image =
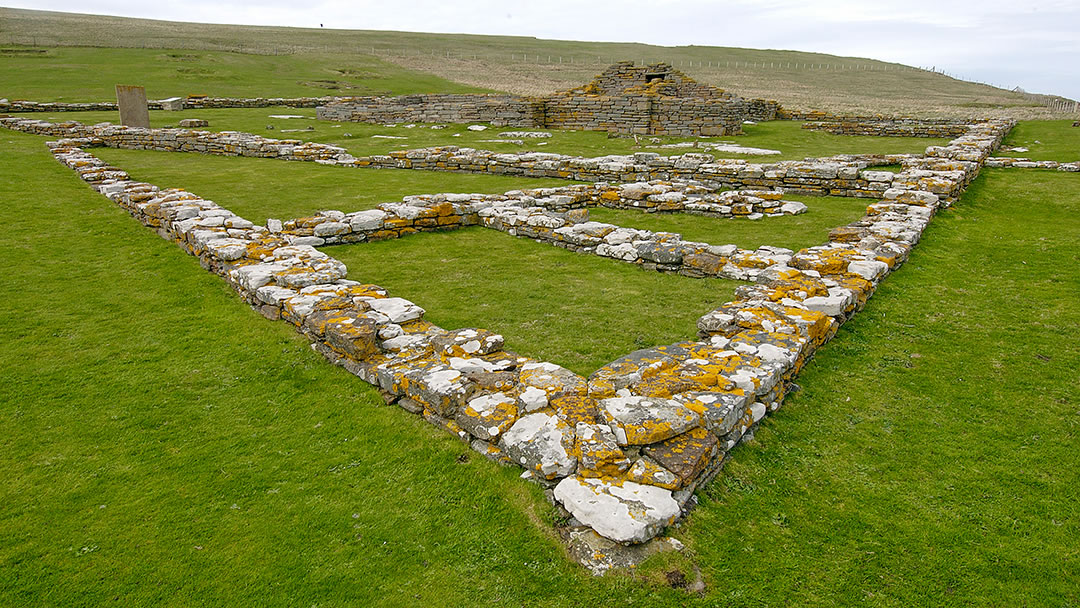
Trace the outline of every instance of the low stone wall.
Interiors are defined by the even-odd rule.
[[[958,119],[954,118],[927,118],[909,117],[881,114],[862,115],[850,114],[839,114],[826,111],[815,110],[811,111],[796,110],[780,107],[775,115],[777,120],[786,120],[820,122],[905,122],[909,121],[924,124],[935,124],[946,125],[985,122],[989,119],[975,118]]]
[[[542,98],[533,98],[502,95],[416,95],[396,97],[373,97],[332,103],[319,107],[316,114],[320,120],[378,123],[403,122],[446,123],[486,122],[498,126],[604,131],[611,133],[692,136],[702,135],[717,136],[741,133],[742,121],[748,116],[748,104],[740,99],[688,99],[640,96],[559,95]]]
[[[1080,161],[1072,162],[1046,161],[1036,161],[1026,158],[1000,157],[993,157],[986,160],[986,166],[998,168],[1026,168],[1047,169],[1068,172],[1080,172]]]
[[[333,102],[319,107],[316,116],[321,120],[378,123],[461,123],[484,122],[499,126],[534,128],[544,126],[544,109],[542,100],[509,95],[430,94],[392,97],[365,97]]]
[[[190,97],[181,100],[181,107],[173,109],[229,108],[249,108],[281,106],[299,108],[313,108],[330,103],[355,99],[351,97],[324,96],[326,97],[270,98]],[[82,103],[40,102],[21,100],[0,100],[0,112],[7,113],[32,112],[70,112],[93,111],[114,111],[118,109],[116,102],[88,102]],[[167,109],[161,100],[150,100],[148,104],[149,109],[156,110]]]
[[[239,132],[215,132],[181,129],[146,129],[110,125],[86,126],[76,122],[53,123],[23,118],[0,118],[0,123],[12,129],[45,135],[87,138],[101,145],[123,148],[198,152],[230,156],[247,156],[317,162],[346,167],[412,169],[559,178],[599,182],[631,182],[665,180],[698,182],[709,188],[780,190],[807,194],[875,198],[894,186],[931,191],[950,202],[959,194],[985,158],[964,148],[929,146],[926,158],[903,155],[878,157],[882,162],[900,159],[903,170],[899,173],[869,170],[870,161],[853,156],[760,164],[738,159],[716,159],[709,154],[691,153],[666,158],[655,153],[587,158],[539,152],[502,153],[451,146],[401,151],[367,157],[354,157],[341,147],[297,140],[278,140]],[[936,172],[959,172],[964,179],[955,180],[919,173],[931,165]],[[975,131],[987,122],[968,126]]]
[[[911,119],[899,119],[895,120],[867,121],[819,121],[807,122],[802,125],[803,129],[828,132],[833,134],[844,135],[938,138],[955,137],[964,134],[968,128],[968,124],[960,122],[954,124],[927,122]]]
[[[567,510],[573,523],[619,543],[640,543],[658,534],[690,506],[694,491],[718,472],[732,447],[747,438],[766,413],[778,409],[795,376],[817,349],[862,305],[888,273],[903,263],[942,200],[934,193],[914,187],[926,183],[967,183],[1012,126],[1009,122],[983,124],[911,166],[911,175],[869,207],[865,218],[831,231],[828,243],[796,252],[772,253],[754,275],[756,283],[738,288],[735,299],[698,319],[698,339],[637,351],[608,364],[585,379],[556,365],[502,350],[503,337],[481,329],[443,330],[423,320],[423,309],[376,286],[345,280],[346,266],[310,246],[288,241],[286,225],[258,226],[188,192],[138,182],[78,147],[104,144],[92,137],[49,144],[55,157],[146,225],[200,258],[203,267],[224,277],[246,301],[268,318],[286,320],[307,336],[328,359],[380,388],[387,399],[445,429],[493,460],[525,467],[527,475],[551,489],[550,497]],[[424,226],[418,219],[434,220],[430,227],[464,225],[467,217],[508,231],[530,225],[535,233],[600,239],[594,247],[668,253],[672,238],[617,227],[598,237],[594,227],[540,206],[524,207],[548,197],[551,208],[572,207],[576,202],[542,190],[507,194],[516,205],[476,199],[474,195],[419,197],[359,214],[326,213],[311,233],[330,223],[368,231]],[[680,251],[682,258],[721,254],[706,245],[699,252]],[[556,228],[529,220],[534,216],[570,222]],[[590,562],[604,568],[603,556],[593,556]],[[305,228],[303,221],[292,221],[292,229]]]
[[[144,129],[111,125],[86,126],[76,122],[53,123],[22,118],[0,118],[0,122],[10,128],[43,135],[83,137],[110,147],[167,151],[187,151],[232,156],[247,156],[317,162],[347,167],[412,169],[572,179],[582,181],[627,182],[670,180],[699,182],[709,188],[777,190],[817,195],[875,198],[899,183],[919,183],[918,189],[926,189],[950,201],[962,190],[952,181],[918,175],[925,159],[908,155],[880,156],[867,160],[854,155],[822,159],[753,164],[741,159],[716,159],[709,154],[693,153],[667,157],[654,153],[588,158],[537,152],[502,153],[451,146],[401,151],[367,157],[354,157],[341,147],[297,140],[279,140],[237,132],[215,132],[181,129]],[[974,172],[972,162],[949,158],[933,160],[938,171]],[[900,160],[904,169],[901,173],[867,170],[874,158],[881,162]],[[932,146],[928,151],[944,149]]]
[[[781,190],[816,195],[876,197],[889,188],[896,175],[892,172],[863,170],[869,165],[862,161],[781,161],[773,163],[752,163],[738,159],[716,159],[710,154],[692,153],[668,157],[653,153],[586,158],[539,152],[502,153],[451,146],[394,152],[384,155],[339,160],[338,164],[348,166],[415,169],[573,179],[583,181],[627,182],[661,180],[683,180],[700,182],[711,188]]]

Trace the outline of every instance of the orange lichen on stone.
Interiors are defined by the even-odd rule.
[[[557,416],[571,425],[576,425],[580,423],[596,423],[598,414],[596,399],[580,393],[560,393],[549,397],[549,403],[555,412]],[[575,387],[575,390],[583,390]]]
[[[696,478],[719,453],[717,436],[703,428],[699,427],[659,443],[644,447],[642,451],[665,469],[679,476],[681,486],[687,484]]]

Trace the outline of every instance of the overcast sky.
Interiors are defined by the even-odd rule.
[[[36,0],[25,2],[0,0],[11,7],[199,22],[316,27],[321,23],[334,28],[515,35],[555,39],[636,42],[672,46],[688,44],[800,50],[870,58],[941,69],[956,76],[1009,88],[1020,86],[1031,92],[1053,93],[1080,100],[1080,0],[976,0],[864,0],[856,2],[820,0],[533,0],[529,2],[490,0],[409,0],[404,2],[355,0],[186,0],[179,2],[148,2],[144,0]]]

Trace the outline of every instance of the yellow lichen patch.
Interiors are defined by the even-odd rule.
[[[384,226],[391,228],[402,228],[410,226],[413,224],[413,220],[408,219],[399,217],[387,217],[384,221]]]
[[[411,335],[427,333],[435,329],[439,329],[432,323],[422,319],[416,319],[399,324],[405,334]]]
[[[794,270],[785,273],[785,275],[795,274],[767,284],[771,291],[769,298],[772,302],[788,298],[799,300],[817,296],[828,296],[828,287],[819,279]]]
[[[752,253],[739,251],[728,259],[731,263],[740,268],[765,268],[771,264],[771,261],[763,258]]]
[[[576,426],[576,436],[573,454],[578,460],[578,473],[581,477],[602,478],[618,478],[630,467],[630,461],[619,447],[610,432],[600,425],[581,424]]]
[[[348,319],[344,321],[330,320],[324,326],[327,343],[332,349],[356,361],[365,361],[371,356],[379,352],[376,337],[375,323],[368,319]]]
[[[706,373],[694,376],[685,377],[677,373],[673,369],[661,374],[652,376],[630,386],[631,391],[635,394],[643,396],[663,398],[669,398],[676,394],[696,390],[704,390],[716,384],[716,373],[710,376]],[[714,383],[712,385],[708,384],[709,379]]]
[[[465,407],[460,410],[456,417],[457,422],[474,436],[484,440],[493,440],[509,429],[518,418],[518,411],[513,398],[502,393],[496,393],[472,398]]]
[[[623,476],[625,480],[641,484],[654,486],[670,490],[678,490],[682,485],[682,480],[672,472],[652,461],[647,459],[638,459]]]
[[[620,193],[615,190],[606,190],[601,194],[599,198],[603,201],[612,202],[619,202],[621,199]]]
[[[705,418],[709,409],[709,405],[696,398],[687,398],[684,396],[680,398],[680,402],[689,409],[694,412]],[[743,397],[747,394],[742,388],[734,388],[727,389],[710,389],[710,392],[719,393],[727,393]]]
[[[274,250],[283,245],[283,242],[276,239],[269,239],[267,240],[253,241],[247,245],[244,257],[253,260],[260,261],[272,257]]]
[[[442,202],[429,208],[428,212],[436,216],[443,217],[450,216],[455,214],[455,210],[452,204],[448,202]]]
[[[853,291],[857,301],[857,306],[861,308],[872,294],[874,290],[873,284],[869,281],[861,277],[850,275],[835,278],[838,286]]]
[[[827,249],[816,251],[802,250],[792,260],[793,265],[800,270],[814,270],[824,275],[846,275],[848,264],[859,255],[854,249],[844,247]]]
[[[698,476],[719,452],[717,438],[704,428],[698,427],[657,444],[647,446],[642,450],[660,465],[678,476],[682,484],[689,483]]]
[[[586,423],[591,424],[597,422],[597,403],[595,399],[583,394],[560,393],[549,398],[549,404],[554,410],[557,416],[571,426],[575,426],[579,423]]]
[[[823,312],[792,307],[784,307],[783,312],[797,324],[800,329],[800,334],[804,335],[812,340],[820,340],[834,330],[837,324],[836,320]]]
[[[338,310],[348,308],[353,308],[353,301],[351,297],[344,297],[340,295],[330,297],[321,299],[313,305],[313,311],[323,311]]]

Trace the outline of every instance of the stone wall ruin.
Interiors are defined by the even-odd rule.
[[[488,122],[496,126],[590,130],[629,135],[718,136],[740,134],[744,120],[767,120],[775,117],[778,104],[761,99],[750,102],[716,87],[699,83],[664,62],[637,67],[631,62],[621,62],[613,65],[586,85],[544,97],[522,97],[506,95],[419,95],[395,97],[373,97],[334,102],[318,108],[317,117],[323,120],[378,123],[397,122]]]
[[[682,240],[677,236],[582,221],[571,212],[595,198],[630,207],[686,203],[694,186],[650,182],[626,185],[593,184],[494,195],[423,195],[351,214],[328,210],[316,216],[259,226],[191,193],[138,182],[83,150],[96,146],[137,142],[189,141],[178,131],[59,125],[9,117],[1,125],[27,132],[76,136],[48,144],[55,158],[143,223],[199,258],[205,268],[221,276],[261,314],[293,324],[328,359],[380,388],[392,402],[461,438],[487,458],[525,468],[525,475],[543,484],[585,533],[623,543],[641,543],[658,534],[691,506],[694,491],[718,473],[729,453],[770,412],[778,409],[796,374],[838,327],[860,309],[883,279],[904,262],[938,208],[951,202],[928,188],[958,193],[976,174],[1013,124],[999,121],[969,126],[966,134],[911,161],[860,220],[833,230],[824,244],[795,252],[766,247],[754,252]],[[559,366],[504,351],[501,336],[482,329],[445,330],[423,320],[423,309],[378,287],[345,280],[345,265],[311,246],[349,233],[368,239],[403,237],[424,229],[449,229],[473,223],[657,269],[691,268],[697,259],[718,268],[739,267],[748,283],[737,289],[735,299],[699,318],[696,338],[630,353],[583,378]],[[285,160],[302,148],[329,155],[326,149],[247,136],[239,138],[239,149],[274,150]],[[218,134],[201,140],[211,153],[236,154],[237,147],[214,141]],[[603,557],[593,557],[590,565],[604,570]],[[326,157],[315,161],[336,165],[343,159]],[[674,192],[688,197],[683,202],[664,197]]]

